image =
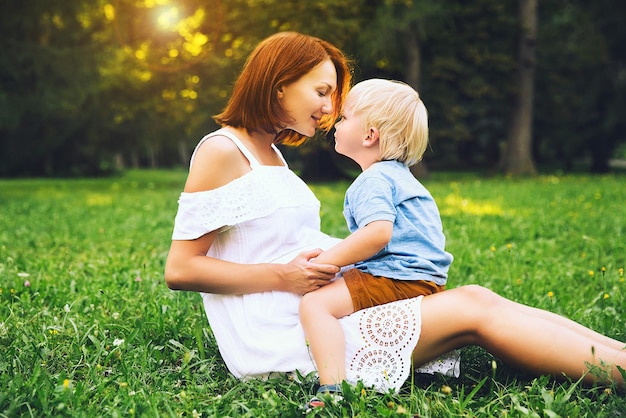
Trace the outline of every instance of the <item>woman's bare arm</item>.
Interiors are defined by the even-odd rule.
[[[176,290],[183,290],[222,294],[244,294],[275,290],[301,294],[314,290],[328,283],[335,275],[339,268],[332,265],[313,263],[308,261],[319,254],[322,250],[313,250],[299,254],[294,260],[287,264],[274,264],[270,263],[256,264],[240,264],[225,261],[206,256],[207,243],[212,243],[215,231],[195,240],[187,240],[173,241],[168,256],[165,269],[165,278],[169,288]]]
[[[316,257],[322,250],[314,250],[303,252],[287,264],[239,264],[225,261],[206,256],[217,235],[217,231],[213,231],[197,239],[172,241],[165,268],[165,280],[171,289],[223,294],[244,294],[275,290],[303,294],[327,284],[339,269],[333,265],[313,263],[309,259]],[[185,192],[195,192],[214,189],[242,176],[250,170],[248,162],[241,154],[239,150],[229,139],[217,136],[204,143],[197,152],[185,186]]]

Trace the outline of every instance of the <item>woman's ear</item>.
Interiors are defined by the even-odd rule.
[[[281,85],[277,90],[277,95],[278,99],[282,99],[284,95],[283,87]]]

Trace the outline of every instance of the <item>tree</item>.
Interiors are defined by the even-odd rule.
[[[518,89],[515,100],[510,128],[505,147],[501,157],[500,166],[501,170],[511,175],[532,175],[536,173],[532,155],[534,80],[536,61],[537,15],[537,0],[518,0],[521,29],[518,53]]]
[[[0,176],[25,175],[69,175],[81,172],[92,173],[98,171],[98,158],[93,155],[89,142],[89,132],[98,132],[97,105],[98,77],[97,66],[100,41],[93,35],[101,29],[103,23],[98,17],[96,9],[86,1],[47,1],[26,0],[19,2],[1,2],[0,7],[0,46],[3,52],[0,57],[0,135],[3,140],[0,146],[1,165]]]
[[[191,151],[201,136],[216,127],[211,117],[222,109],[245,58],[261,39],[277,31],[294,30],[322,37],[343,49],[355,64],[355,81],[375,77],[403,80],[417,89],[428,107],[431,145],[425,157],[430,169],[492,167],[500,160],[505,166],[527,160],[544,164],[563,163],[566,170],[583,157],[591,161],[593,171],[605,171],[616,148],[624,142],[626,98],[623,45],[626,40],[626,4],[612,1],[553,0],[542,3],[535,26],[525,24],[517,47],[515,3],[496,0],[350,0],[184,0],[74,0],[0,2],[0,176],[35,175],[98,175],[113,172],[116,166],[163,167],[186,165]],[[290,163],[308,180],[353,175],[354,165],[335,154],[330,136],[310,141],[303,147],[288,150]],[[535,69],[533,33],[540,39]],[[536,0],[520,1],[528,10],[536,9]],[[501,152],[502,138],[511,143]],[[521,82],[512,75],[517,67]],[[512,118],[511,103],[518,103]],[[532,147],[532,154],[519,158]]]
[[[581,161],[590,162],[589,168],[593,173],[610,171],[609,162],[618,146],[626,141],[623,133],[626,129],[626,79],[624,75],[626,60],[622,50],[626,39],[626,4],[621,2],[599,1],[594,2],[563,0],[543,4],[540,13],[542,27],[538,61],[539,69],[537,76],[536,127],[541,134],[535,137],[535,151],[541,163],[558,163],[563,170],[573,170]]]

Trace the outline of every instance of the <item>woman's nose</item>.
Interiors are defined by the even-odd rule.
[[[324,102],[322,106],[322,113],[326,114],[330,114],[332,112],[333,108],[332,99],[331,101],[330,97],[326,97]]]

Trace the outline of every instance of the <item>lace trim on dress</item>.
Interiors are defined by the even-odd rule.
[[[412,362],[411,361],[412,353],[419,339],[419,331],[421,327],[421,317],[419,313],[421,305],[421,298],[416,298],[394,302],[357,312],[355,315],[361,315],[358,322],[361,338],[363,343],[347,365],[347,381],[354,383],[361,380],[365,386],[373,387],[378,391],[384,393],[392,389],[398,392],[411,373]],[[440,373],[450,376],[460,376],[460,364],[458,352],[452,352],[416,369],[416,373]]]
[[[264,217],[281,208],[302,206],[308,202],[314,202],[318,208],[320,203],[308,187],[302,187],[302,180],[287,168],[279,166],[260,166],[243,176],[219,188],[206,191],[190,193],[184,192],[180,194],[178,211],[175,220],[172,239],[179,240],[195,239],[213,230],[222,229],[247,221]],[[254,206],[248,203],[255,202]]]

